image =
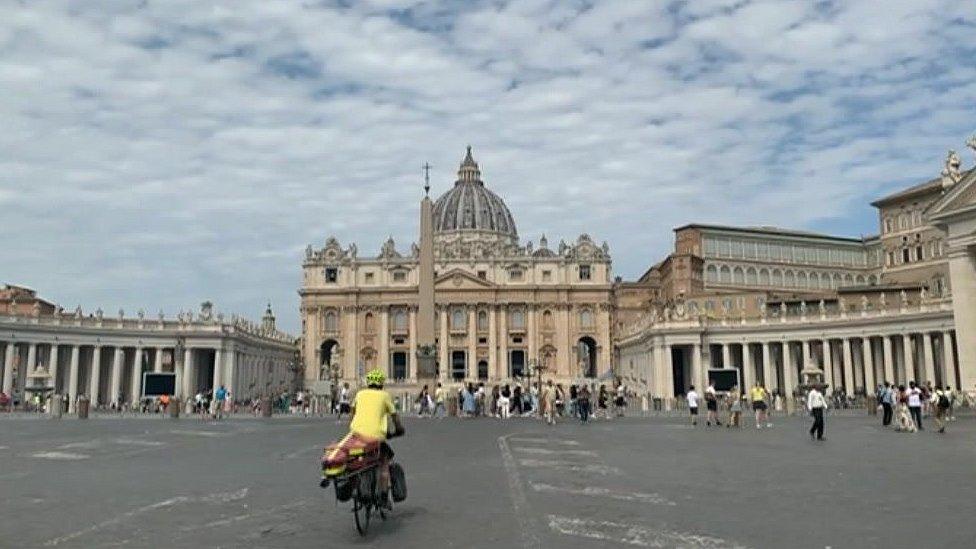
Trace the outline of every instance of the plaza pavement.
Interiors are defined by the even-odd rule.
[[[944,437],[930,431],[911,435],[881,430],[873,417],[828,417],[826,443],[815,443],[806,436],[806,418],[776,418],[773,430],[692,429],[682,418],[603,420],[584,426],[568,421],[552,429],[534,420],[407,420],[408,436],[393,443],[408,476],[409,497],[386,523],[375,522],[365,540],[355,532],[348,504],[336,505],[332,490],[318,489],[318,456],[324,443],[345,433],[332,419],[234,419],[214,424],[190,419],[0,420],[0,547],[298,547],[486,547],[757,547],[812,548],[873,547],[976,547],[976,460],[976,421],[969,415],[952,424]]]

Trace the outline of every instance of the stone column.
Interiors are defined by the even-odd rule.
[[[536,308],[534,304],[529,304],[527,307],[527,328],[528,332],[527,336],[528,354],[527,360],[538,363],[539,357],[536,334],[537,329],[536,314]]]
[[[871,392],[876,386],[874,364],[873,346],[871,336],[862,338],[862,351],[865,386],[866,391]]]
[[[1,389],[6,394],[12,398],[13,378],[13,370],[16,347],[16,342],[10,341],[7,345],[4,360],[4,370]]]
[[[813,353],[814,340],[802,341],[803,352],[802,365],[800,370],[814,366]]]
[[[960,379],[952,383],[945,383],[959,389],[971,389],[976,383],[976,258],[967,247],[960,245],[950,245],[948,256],[953,298],[952,297]],[[951,368],[947,379],[955,379],[955,368]]]
[[[653,363],[651,376],[649,376],[653,383],[653,393],[656,397],[663,398],[664,396],[663,365],[664,359],[663,355],[662,342],[656,338],[652,344],[652,359]]]
[[[347,345],[344,350],[345,354],[346,370],[344,376],[348,379],[356,379],[360,375],[358,374],[360,355],[360,342],[358,330],[359,326],[359,307],[347,307],[349,335]],[[319,365],[317,362],[315,367],[317,372]]]
[[[850,338],[843,338],[843,362],[844,380],[845,388],[848,394],[853,394],[856,389],[856,384],[854,376],[853,356]]]
[[[771,389],[775,380],[774,371],[772,367],[772,352],[769,342],[762,342],[762,349],[763,371],[763,385],[767,390]]]
[[[154,363],[154,367],[153,371],[156,373],[159,373],[163,371],[163,353],[164,351],[162,347],[157,347],[155,350]]]
[[[144,351],[141,347],[136,347],[134,357],[132,368],[132,375],[129,399],[130,401],[130,405],[136,405],[139,401],[141,397],[142,381],[142,359]]]
[[[222,376],[223,374],[222,370],[223,364],[223,353],[221,348],[215,349],[213,373],[212,378],[212,385],[211,394],[218,389],[223,382]]]
[[[57,341],[50,345],[50,349],[48,369],[50,375],[50,380],[51,386],[55,388],[55,392],[57,392],[57,379],[59,367],[59,346]]]
[[[743,371],[743,380],[741,389],[743,393],[748,393],[749,389],[756,384],[756,355],[749,342],[742,342],[742,349]]]
[[[907,333],[902,336],[903,340],[905,375],[905,380],[912,380],[919,381],[915,373],[915,360],[913,343],[913,339],[911,333]]]
[[[467,322],[467,375],[468,379],[477,379],[477,309],[473,306],[469,306],[467,311],[468,315]]]
[[[184,351],[182,388],[182,393],[185,399],[189,399],[195,397],[195,382],[193,358],[193,350],[187,347]]]
[[[702,366],[702,345],[696,342],[692,347],[692,376],[693,382],[696,386],[698,394],[702,394],[706,386],[705,373]]]
[[[948,385],[952,387],[956,390],[960,390],[965,387],[958,384],[958,380],[955,379],[955,362],[954,358],[952,337],[950,330],[943,332],[943,386]]]
[[[789,403],[792,396],[793,390],[795,386],[794,375],[794,367],[792,363],[792,356],[789,341],[785,341],[782,343],[783,355],[783,383],[784,387],[780,388]],[[805,343],[802,344],[805,348]]]
[[[237,357],[238,353],[231,349],[227,354],[228,356],[228,360],[222,375],[222,383],[230,394],[227,401],[232,402],[239,397],[238,393],[239,389],[236,383],[238,377],[237,372]]]
[[[507,308],[505,305],[501,305],[498,312],[499,318],[499,359],[498,370],[499,378],[509,378],[510,374],[508,345],[508,319]]]
[[[838,383],[835,383],[834,378],[832,348],[829,339],[826,338],[822,340],[823,368],[824,380],[829,386],[829,391],[832,392],[836,390]]]
[[[69,396],[69,405],[68,412],[72,414],[75,410],[75,404],[78,394],[79,361],[80,359],[80,346],[76,344],[71,347],[68,383],[67,391]]]
[[[887,335],[882,336],[883,344],[883,353],[885,381],[889,383],[895,383],[892,345],[891,336]]]
[[[28,374],[32,372],[36,369],[37,347],[37,343],[30,343],[28,347],[27,362],[25,368]],[[24,394],[25,399],[27,394]]]
[[[408,318],[409,325],[408,326],[409,332],[408,343],[409,347],[408,366],[408,378],[412,383],[417,381],[417,318],[417,311],[412,305],[409,309]]]
[[[493,381],[500,379],[498,363],[498,348],[497,325],[497,307],[494,305],[489,305],[489,312],[488,356],[489,372],[489,379]]]
[[[386,373],[388,377],[392,377],[392,372],[390,366],[390,352],[389,348],[390,344],[389,308],[384,306],[381,311],[380,318],[379,347],[377,361],[377,367],[381,370]]]
[[[674,398],[673,359],[671,345],[662,343],[662,379],[663,385],[661,389],[661,394],[663,398],[668,399]],[[670,401],[667,401],[666,408],[670,409]]]
[[[89,394],[90,406],[94,407],[98,405],[99,399],[100,386],[101,354],[102,349],[100,345],[95,345],[93,349],[92,363],[89,382]]]
[[[114,348],[110,388],[111,392],[108,401],[117,405],[121,405],[121,399],[119,398],[121,391],[123,373],[122,375],[123,367],[124,353],[123,349],[119,347]]]
[[[934,385],[936,382],[934,366],[934,357],[932,340],[933,334],[929,333],[922,333],[921,335],[923,343],[923,356],[924,364],[923,375],[926,377],[921,382],[929,381]]]
[[[730,344],[724,343],[721,344],[723,362],[722,365],[723,369],[727,369],[732,367],[729,345]]]
[[[449,335],[448,324],[449,308],[443,305],[440,309],[440,322],[439,361],[440,365],[439,378],[442,382],[447,382],[450,378],[450,369],[451,367],[449,357]]]

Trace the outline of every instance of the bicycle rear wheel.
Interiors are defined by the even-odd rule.
[[[371,505],[370,500],[363,498],[359,487],[357,485],[353,499],[354,503],[353,513],[354,515],[356,528],[361,536],[365,536],[369,526],[371,514]]]

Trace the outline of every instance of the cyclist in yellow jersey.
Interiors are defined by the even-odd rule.
[[[380,491],[384,494],[388,493],[390,482],[389,461],[393,456],[393,452],[386,442],[388,435],[388,424],[391,420],[396,431],[391,436],[401,436],[405,433],[402,423],[394,405],[391,395],[383,389],[385,382],[385,374],[380,370],[376,369],[369,372],[366,377],[367,388],[358,391],[353,402],[351,412],[350,435],[357,436],[363,439],[381,441],[381,454],[383,458],[383,462],[380,468]]]
[[[757,429],[761,429],[763,424],[766,423],[767,427],[772,427],[772,424],[768,422],[767,410],[768,406],[766,400],[768,393],[762,385],[756,384],[750,391],[753,410],[754,410]]]

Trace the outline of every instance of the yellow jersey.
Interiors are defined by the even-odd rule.
[[[391,395],[383,390],[366,388],[358,391],[354,400],[354,416],[350,425],[350,430],[355,433],[367,438],[385,440],[387,435],[388,423],[388,417],[396,412]]]
[[[756,386],[751,389],[751,398],[753,402],[763,401],[765,396],[765,390],[761,387]]]

